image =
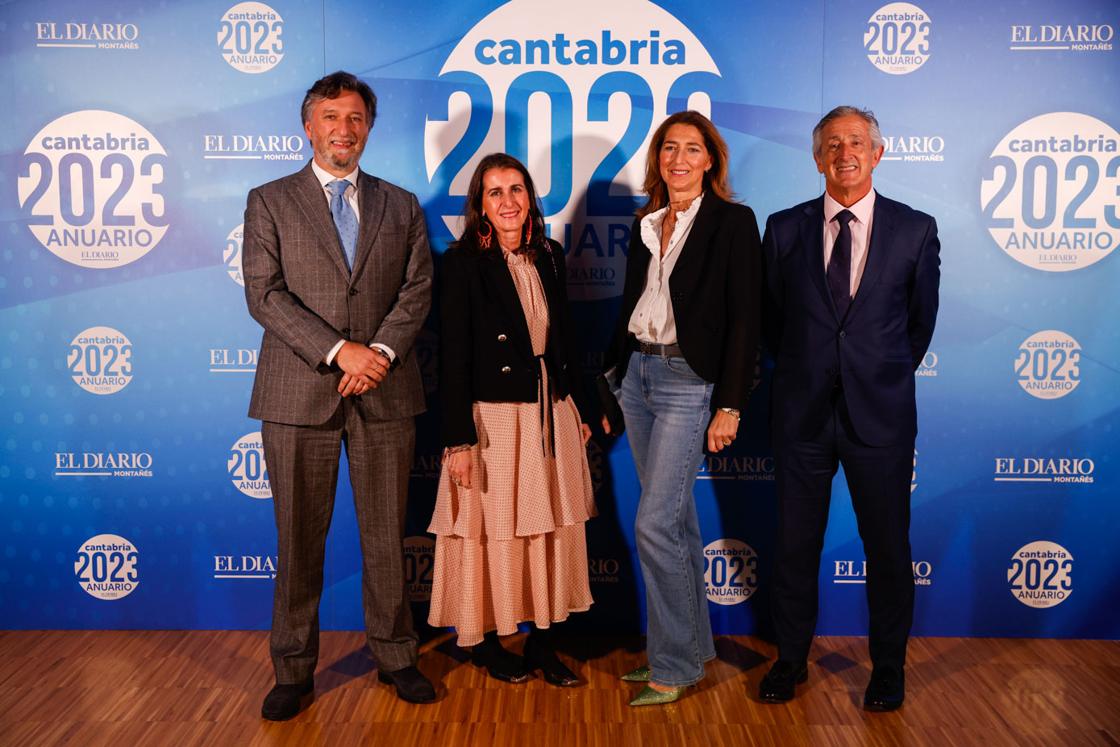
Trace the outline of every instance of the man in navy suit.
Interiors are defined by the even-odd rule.
[[[911,480],[916,428],[914,372],[925,354],[933,332],[938,304],[939,244],[934,218],[879,195],[872,188],[872,173],[885,150],[877,122],[872,112],[842,105],[825,115],[813,130],[814,159],[827,184],[825,195],[770,216],[763,241],[766,287],[764,330],[776,361],[772,391],[772,423],[779,508],[779,533],[772,599],[779,658],[760,684],[760,698],[767,702],[787,702],[807,676],[807,660],[817,618],[819,564],[828,515],[832,480],[842,464],[866,554],[872,676],[863,701],[867,710],[893,710],[903,704],[905,652],[913,615],[914,591],[909,537]]]

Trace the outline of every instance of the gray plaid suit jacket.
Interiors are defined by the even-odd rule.
[[[243,270],[248,311],[265,328],[248,415],[252,418],[291,425],[319,425],[329,420],[342,399],[336,389],[343,373],[323,360],[340,339],[386,345],[397,354],[396,364],[378,388],[355,398],[368,418],[382,420],[409,417],[425,411],[423,385],[412,345],[429,311],[432,276],[432,260],[422,211],[414,194],[359,171],[358,186],[360,227],[353,272],[348,271],[326,197],[309,164],[299,172],[255,188],[249,193],[244,223]]]

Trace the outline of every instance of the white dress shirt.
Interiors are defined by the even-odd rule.
[[[823,228],[824,264],[826,273],[834,244],[839,234],[839,222],[832,219],[841,211],[847,209],[856,217],[849,223],[852,239],[850,273],[850,295],[854,299],[865,268],[871,232],[876,192],[872,188],[865,196],[851,206],[846,208],[826,192],[824,196],[824,224]]]
[[[358,195],[358,176],[359,168],[355,169],[342,178],[350,183],[344,195],[360,225],[360,219]],[[322,186],[324,195],[329,207],[331,197],[331,193],[327,185],[339,178],[331,174],[321,167],[314,161],[311,161],[312,170]]]
[[[661,252],[661,236],[663,223],[671,207],[667,206],[643,217],[640,223],[642,243],[652,253],[643,290],[628,323],[628,331],[633,334],[642,342],[667,345],[678,343],[674,316],[669,289],[669,279],[690,232],[703,198],[701,193],[687,209],[676,213],[676,223],[664,253]]]
[[[342,178],[349,182],[350,186],[346,190],[344,197],[353,211],[359,225],[361,220],[359,211],[358,188],[358,167]],[[323,169],[313,160],[311,166],[313,172],[323,188],[323,193],[329,208],[331,197],[331,193],[327,185],[339,178]],[[324,359],[327,366],[331,365],[338,352],[347,340],[341,338]],[[380,350],[388,357],[391,362],[396,358],[394,351],[386,345],[379,343],[371,343],[370,347]]]

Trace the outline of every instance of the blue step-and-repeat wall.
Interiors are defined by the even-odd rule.
[[[810,130],[823,112],[842,102],[874,109],[888,144],[874,181],[879,192],[936,216],[942,239],[942,309],[932,347],[916,373],[920,416],[912,486],[916,634],[1120,638],[1120,499],[1120,256],[1110,257],[1120,242],[1120,6],[1110,0],[1038,0],[980,5],[962,0],[731,2],[595,0],[430,3],[352,0],[160,3],[17,0],[0,5],[4,101],[0,139],[0,423],[0,628],[267,628],[276,559],[272,504],[257,422],[245,417],[261,331],[246,312],[240,269],[242,214],[248,189],[306,166],[311,154],[298,115],[305,88],[327,71],[350,69],[373,85],[381,105],[362,168],[417,193],[426,211],[437,262],[452,233],[470,172],[484,153],[504,149],[526,160],[540,187],[550,229],[568,252],[569,288],[591,371],[597,370],[619,302],[629,230],[649,135],[666,114],[689,106],[710,114],[729,142],[734,190],[760,217],[818,195],[824,187],[810,156]],[[709,608],[717,633],[766,633],[776,511],[772,462],[767,441],[767,362],[734,449],[704,461],[696,489],[708,564]],[[645,616],[632,530],[638,489],[626,440],[596,439],[589,450],[601,516],[588,524],[594,608],[572,623],[597,632],[640,630]],[[431,321],[417,343],[431,409],[420,420],[405,552],[418,621],[425,618],[434,543],[425,535],[439,467],[438,326]],[[846,488],[838,476],[823,560],[821,634],[857,634],[866,631],[863,555]],[[323,626],[360,629],[359,548],[344,470],[329,547]]]

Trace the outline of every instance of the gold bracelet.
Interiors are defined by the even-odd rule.
[[[734,408],[726,407],[719,407],[719,411],[723,412],[733,417],[739,422],[741,416],[740,411]]]
[[[455,445],[457,446],[446,447],[443,452],[441,459],[441,463],[447,460],[447,458],[453,454],[469,451],[473,445],[467,444]]]

